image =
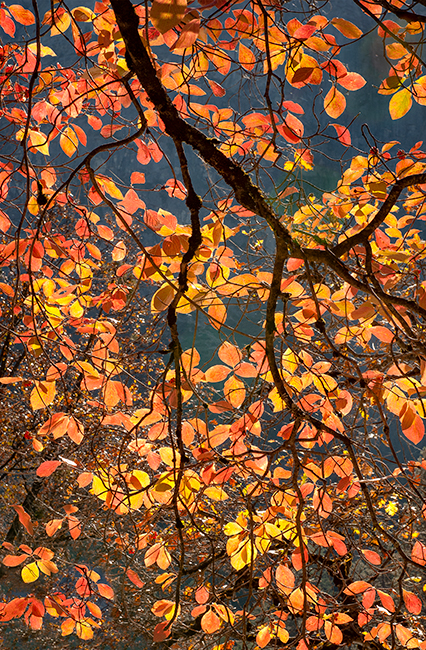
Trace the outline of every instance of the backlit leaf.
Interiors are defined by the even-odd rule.
[[[342,18],[333,18],[331,21],[332,25],[342,33],[346,38],[353,39],[357,39],[361,37],[363,33],[359,28],[349,21]]]
[[[246,46],[240,41],[239,48],[239,61],[242,66],[245,70],[250,71],[254,68],[256,63],[256,59],[254,53]]]
[[[32,562],[21,569],[21,574],[22,580],[26,583],[30,583],[35,581],[39,578],[40,572],[38,566],[36,562]]]
[[[203,616],[201,620],[201,626],[204,632],[210,634],[216,631],[220,628],[221,624],[221,620],[215,613],[212,609],[209,609]]]
[[[412,104],[412,95],[409,89],[404,88],[404,89],[398,92],[392,96],[389,105],[389,111],[392,119],[395,120],[399,119],[406,115],[411,108]]]
[[[325,111],[328,115],[334,119],[337,119],[344,111],[346,107],[346,100],[343,94],[336,88],[332,87],[327,94],[324,99],[324,107]]]
[[[187,5],[187,0],[154,0],[151,7],[150,18],[154,26],[160,33],[164,33],[178,25],[184,17]]]

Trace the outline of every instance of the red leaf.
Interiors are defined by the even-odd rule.
[[[350,72],[345,75],[337,79],[338,83],[348,91],[355,91],[363,87],[366,83],[366,81],[359,73]]]
[[[162,642],[170,636],[171,632],[171,626],[169,626],[168,621],[163,622],[159,623],[155,626],[153,636],[153,642]]]
[[[350,146],[351,144],[351,138],[350,133],[348,128],[338,124],[330,124],[332,125],[329,125],[334,127],[337,133],[338,139],[342,144],[346,146]]]
[[[208,79],[206,79],[214,95],[218,97],[222,97],[226,94],[226,90],[218,83],[212,80]]]
[[[13,507],[18,515],[19,521],[24,527],[30,535],[34,535],[34,531],[30,515],[27,513],[21,505],[15,505],[11,507]]]
[[[411,555],[411,559],[416,563],[422,566],[426,566],[426,545],[419,541],[414,544]]]
[[[127,568],[126,574],[130,581],[134,584],[139,588],[143,587],[145,583],[141,581],[141,580],[138,575],[135,571],[129,568],[128,570]]]
[[[379,554],[373,551],[367,550],[362,550],[361,552],[368,561],[369,562],[374,565],[380,565],[381,563],[381,558]]]
[[[293,38],[300,40],[304,40],[310,37],[315,32],[317,28],[315,25],[311,24],[305,24],[298,28],[293,34]]]
[[[61,461],[44,461],[46,462],[41,463],[36,472],[37,476],[42,477],[47,477],[51,475],[61,464]]]
[[[422,602],[418,596],[412,592],[407,591],[403,589],[403,597],[405,605],[407,609],[411,614],[418,615],[422,612]]]
[[[97,583],[98,591],[99,589],[99,594],[105,598],[112,600],[114,597],[114,592],[112,588],[108,585],[104,583]]]

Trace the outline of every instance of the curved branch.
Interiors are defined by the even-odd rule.
[[[332,252],[338,257],[342,256],[358,244],[367,242],[368,239],[374,232],[384,221],[396,203],[403,189],[415,185],[426,184],[426,173],[420,173],[405,177],[396,181],[381,207],[373,219],[364,229],[333,247]]]

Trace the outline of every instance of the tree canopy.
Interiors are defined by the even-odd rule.
[[[426,648],[426,630],[423,603],[426,586],[426,461],[422,449],[426,411],[426,157],[417,130],[400,126],[413,115],[420,125],[426,100],[426,0],[348,0],[342,3],[284,0],[103,0],[79,6],[74,2],[29,0],[21,5],[1,2],[0,115],[0,423],[1,524],[0,621],[5,642],[74,647],[231,650],[269,648],[304,650]]]

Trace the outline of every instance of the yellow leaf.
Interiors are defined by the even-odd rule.
[[[170,304],[173,300],[174,296],[174,291],[172,287],[168,284],[163,284],[157,291],[152,298],[151,303],[151,311],[153,314],[158,313],[167,309]]]
[[[71,317],[76,318],[80,318],[83,316],[84,312],[84,308],[78,300],[77,300],[72,303],[72,304],[69,309],[69,313]]]
[[[48,56],[56,56],[56,54],[51,48],[46,46],[42,44],[40,44],[40,53],[41,57]],[[28,47],[28,48],[32,53],[36,55],[37,51],[37,43],[31,43]]]
[[[29,149],[34,150],[45,155],[49,155],[49,143],[48,136],[41,132],[29,129]],[[16,137],[18,140],[23,138],[18,138],[19,132]]]
[[[88,8],[84,6],[80,6],[71,10],[74,20],[81,22],[88,22],[92,21],[96,16],[96,14]]]
[[[227,400],[231,404],[236,408],[240,407],[244,401],[246,393],[244,383],[238,379],[234,376],[232,376],[225,382],[224,389],[224,394]]]
[[[120,200],[124,198],[121,191],[112,180],[104,176],[96,176],[96,180],[103,191],[108,194],[114,198],[120,199]]]
[[[249,540],[245,540],[238,548],[236,552],[231,556],[231,564],[235,570],[239,571],[249,564],[255,559],[257,555],[257,551],[256,549]]]
[[[60,145],[65,154],[69,157],[72,157],[78,148],[78,139],[73,129],[68,126],[62,131],[60,138]]]
[[[392,120],[396,120],[402,118],[410,109],[412,105],[412,92],[408,89],[404,88],[404,89],[400,91],[393,95],[390,101],[389,106],[389,110]]]
[[[68,12],[66,12],[62,7],[55,12],[50,34],[53,36],[63,33],[68,29],[71,23],[71,18]]]
[[[25,583],[29,583],[33,582],[37,580],[40,574],[39,569],[36,562],[32,562],[21,569],[21,575],[22,579]]]
[[[83,620],[76,622],[75,628],[76,634],[76,635],[83,640],[89,640],[93,638],[93,630],[91,626],[88,622],[87,622]]]

